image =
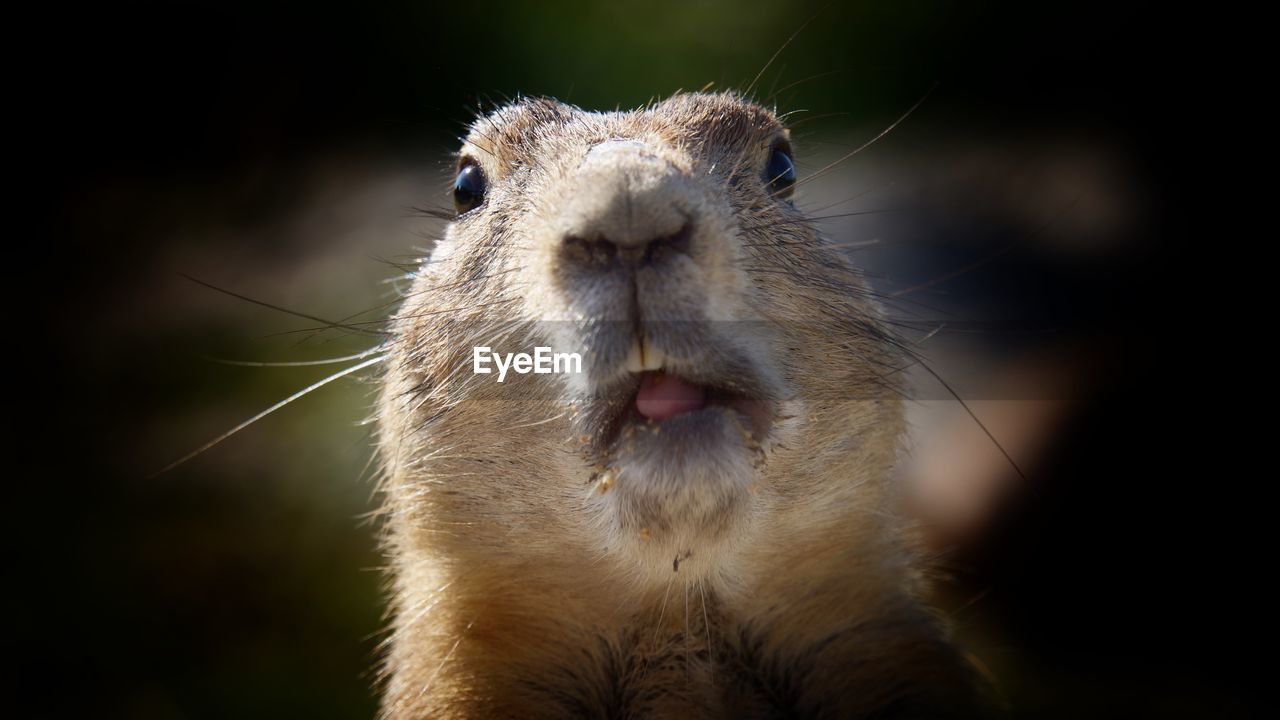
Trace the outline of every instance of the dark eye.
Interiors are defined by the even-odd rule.
[[[473,164],[466,164],[459,172],[455,180],[453,191],[456,211],[460,215],[469,211],[480,205],[483,201],[486,188],[486,181],[479,167]]]
[[[786,198],[790,196],[797,179],[795,167],[790,154],[786,148],[778,147],[773,150],[764,176],[771,192],[779,197]]]

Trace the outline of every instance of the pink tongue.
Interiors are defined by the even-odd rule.
[[[646,418],[658,421],[703,408],[705,404],[705,392],[703,388],[662,372],[648,372],[643,375],[636,399],[637,410]]]

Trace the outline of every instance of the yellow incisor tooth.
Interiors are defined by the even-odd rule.
[[[625,363],[626,371],[634,373],[642,373],[644,369],[642,344],[639,338],[633,338],[633,342],[629,350]]]
[[[656,347],[641,336],[636,336],[633,340],[625,362],[625,367],[628,372],[638,373],[646,371],[655,371],[663,368],[666,358],[665,354],[661,349]]]
[[[661,349],[656,347],[645,339],[641,339],[640,344],[641,354],[640,352],[642,369],[646,371],[661,369],[665,362],[665,354]]]

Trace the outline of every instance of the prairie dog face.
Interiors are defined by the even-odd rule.
[[[511,104],[475,122],[458,155],[457,217],[420,271],[398,317],[379,418],[394,541],[461,564],[481,563],[513,570],[566,566],[648,587],[662,587],[676,567],[725,591],[748,579],[753,551],[801,552],[827,528],[873,523],[902,429],[901,409],[890,379],[900,358],[861,277],[791,202],[795,175],[788,132],[770,111],[731,94],[684,94],[633,112],[592,113],[542,98]],[[499,358],[540,348],[581,357],[581,372],[551,373],[476,373],[476,347]]]

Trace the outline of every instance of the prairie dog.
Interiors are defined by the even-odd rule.
[[[895,373],[906,357],[861,276],[790,201],[796,180],[789,134],[772,112],[735,94],[681,94],[633,112],[592,113],[547,99],[520,100],[475,121],[459,152],[455,193],[458,214],[418,273],[394,324],[378,412],[387,549],[393,574],[393,628],[385,665],[384,715],[389,718],[721,718],[972,717],[980,705],[976,676],[921,598],[924,583],[890,482],[905,428]],[[500,356],[544,347],[581,356],[581,373],[478,373],[474,355],[481,346]]]

